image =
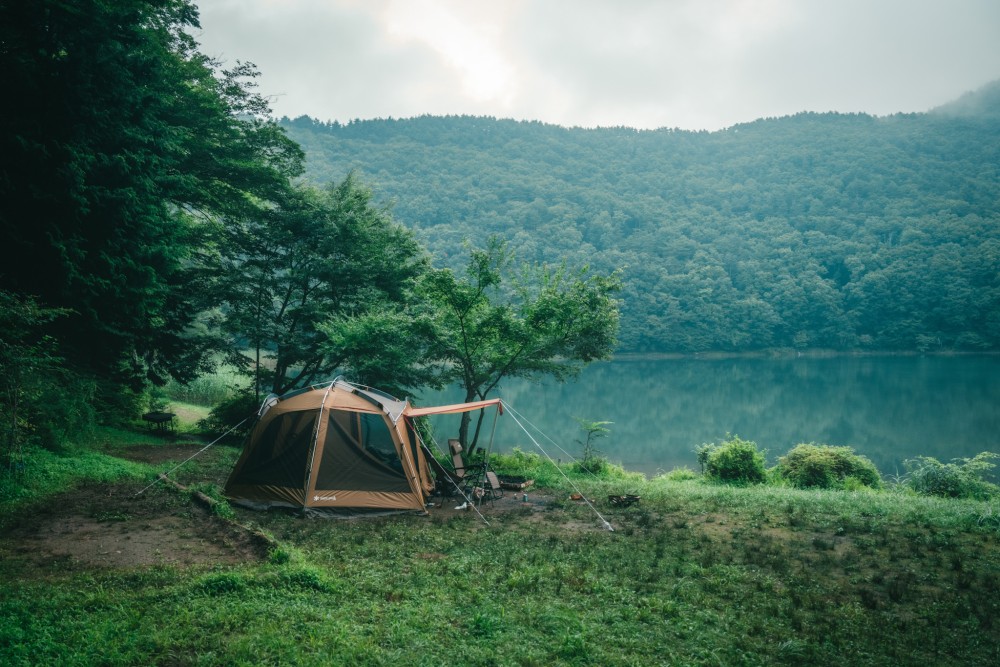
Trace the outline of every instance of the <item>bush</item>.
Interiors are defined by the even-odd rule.
[[[718,445],[702,445],[698,450],[699,462],[703,462],[705,474],[711,479],[730,484],[753,484],[762,483],[765,479],[765,452],[759,450],[755,442],[743,440],[736,435]]]
[[[56,451],[78,436],[92,432],[95,425],[95,415],[92,406],[95,388],[93,382],[67,369],[58,353],[57,341],[44,333],[49,323],[68,314],[68,310],[47,308],[33,299],[0,290],[0,465],[14,473],[23,470],[25,449],[36,446]]]
[[[810,444],[798,444],[786,455],[779,459],[776,468],[780,476],[799,488],[856,488],[861,487],[880,488],[882,484],[880,475],[874,464],[864,456],[855,454],[853,448]]]
[[[1000,487],[983,479],[996,466],[989,461],[1000,457],[1000,455],[990,452],[982,452],[972,458],[955,458],[952,463],[942,463],[931,457],[918,457],[904,461],[904,465],[908,472],[907,485],[919,494],[955,498],[967,498],[987,500],[997,495],[1000,491]]]
[[[609,465],[608,460],[600,456],[593,456],[593,455],[583,460],[574,462],[572,469],[576,472],[580,473],[593,475],[598,477],[604,475],[608,470]]]
[[[237,440],[245,437],[255,423],[254,416],[259,409],[261,402],[251,392],[242,392],[216,406],[207,418],[198,422],[198,428],[206,433],[222,435],[232,429],[234,430],[229,435],[229,440]]]
[[[685,466],[684,467],[676,468],[658,475],[657,474],[656,479],[664,479],[668,481],[674,482],[689,481],[699,479],[697,472]]]
[[[583,441],[577,440],[583,447],[583,459],[575,463],[574,468],[577,472],[588,473],[594,475],[603,475],[607,470],[608,462],[600,453],[596,446],[597,440],[608,435],[611,431],[606,427],[614,422],[607,421],[591,421],[579,418],[575,418],[586,433],[586,437]]]

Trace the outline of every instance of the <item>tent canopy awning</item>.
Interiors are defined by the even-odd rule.
[[[496,405],[501,414],[503,413],[501,398],[495,398],[482,401],[466,403],[418,408],[411,407],[404,412],[407,417],[419,417],[438,414],[450,414],[468,412]]]

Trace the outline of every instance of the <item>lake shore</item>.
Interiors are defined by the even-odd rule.
[[[616,353],[612,360],[619,361],[699,360],[748,359],[786,359],[795,358],[820,359],[844,357],[849,358],[908,357],[941,357],[1000,356],[1000,351],[939,350],[931,351],[901,350],[850,350],[773,348],[765,350],[738,352],[727,352],[721,351],[690,353]]]

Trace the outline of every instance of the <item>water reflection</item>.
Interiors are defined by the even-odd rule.
[[[772,461],[801,441],[850,446],[871,459],[885,475],[901,472],[903,459],[924,454],[941,460],[969,456],[985,450],[1000,451],[1000,356],[963,357],[867,357],[621,361],[592,365],[575,382],[532,384],[517,380],[506,381],[499,395],[546,435],[575,456],[579,456],[583,434],[574,418],[612,421],[611,434],[598,443],[604,455],[628,468],[649,474],[682,466],[697,468],[694,447],[705,442],[719,442],[728,432],[759,443]],[[517,446],[529,451],[535,448],[510,417],[500,418],[495,443],[502,452]],[[425,394],[424,403],[462,400],[459,391]],[[457,420],[435,424],[437,432],[457,433]]]

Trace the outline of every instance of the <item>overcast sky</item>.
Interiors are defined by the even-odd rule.
[[[877,115],[925,111],[1000,78],[1000,0],[199,0],[202,29],[197,35],[204,53],[227,62],[251,61],[262,71],[259,91],[270,97],[275,115],[308,115],[325,121],[454,114],[482,115],[582,127],[617,126],[714,130],[759,118],[809,111],[864,112]]]

